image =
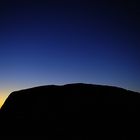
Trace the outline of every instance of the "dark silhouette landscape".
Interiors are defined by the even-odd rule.
[[[0,135],[19,136],[44,136],[54,138],[60,138],[65,137],[65,139],[71,138],[81,139],[79,138],[90,139],[107,139],[118,139],[122,140],[127,139],[133,139],[138,138],[139,133],[140,107],[140,94],[136,92],[131,91],[116,87],[108,86],[97,85],[77,83],[78,84],[69,84],[61,86],[52,85],[37,87],[29,89],[18,91],[11,93],[5,102],[0,111],[0,120],[1,128]]]

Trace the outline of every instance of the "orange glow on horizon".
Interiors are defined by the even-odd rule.
[[[1,108],[7,98],[11,92],[11,90],[0,90],[0,108]]]
[[[7,97],[5,96],[0,96],[0,108],[1,108],[5,101]]]

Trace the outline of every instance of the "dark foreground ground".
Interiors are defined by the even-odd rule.
[[[28,89],[15,92],[11,93],[5,102],[1,109],[0,114],[0,136],[21,136],[40,136],[44,136],[45,138],[52,139],[112,139],[123,140],[130,139],[134,140],[136,139],[140,139],[140,94],[135,92],[129,91],[119,88],[107,86],[92,85],[86,84],[68,84],[70,85],[58,86],[45,86]]]

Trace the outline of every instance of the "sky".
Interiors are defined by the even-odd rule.
[[[140,15],[140,6],[136,0],[100,0],[96,1],[92,0],[45,0],[47,1],[39,0],[1,0],[0,3],[0,106],[4,101],[6,97],[13,91],[41,85],[56,84],[79,83],[85,83],[109,85],[117,86],[131,90],[140,92]]]

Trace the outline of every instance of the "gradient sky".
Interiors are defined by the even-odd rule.
[[[112,85],[121,87],[140,92],[140,15],[140,6],[136,0],[101,0],[93,1],[95,0],[52,0],[48,1],[36,0],[1,0],[0,3],[0,99],[0,103],[8,96],[11,91],[36,86],[50,84],[63,84],[77,82]]]

